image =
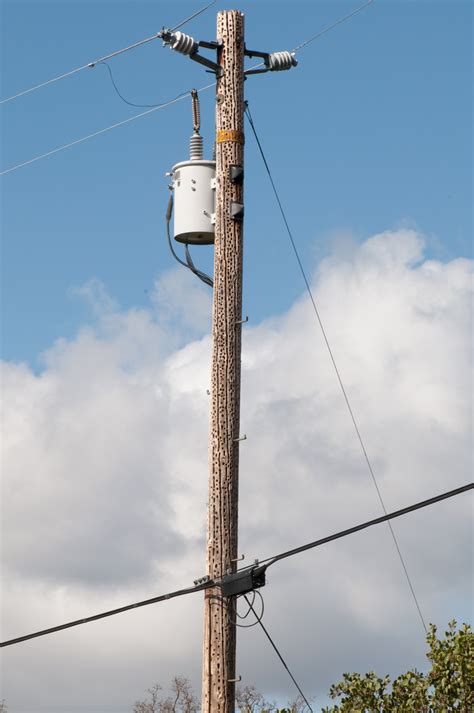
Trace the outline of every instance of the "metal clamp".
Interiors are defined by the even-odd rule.
[[[243,221],[244,215],[244,205],[237,202],[231,201],[229,207],[230,217],[234,220],[239,221]]]
[[[233,164],[229,166],[229,179],[232,184],[237,185],[242,185],[244,178],[244,168],[240,165]]]

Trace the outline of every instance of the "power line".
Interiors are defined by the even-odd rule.
[[[401,516],[436,503],[467,491],[474,488],[474,483],[469,484],[391,513],[334,534],[281,553],[265,560],[259,560],[259,566],[267,562],[267,567],[281,560],[355,533],[372,526]],[[252,610],[256,620],[251,626],[260,625],[283,665],[287,671],[311,713],[312,708],[303,692],[282,656],[276,645],[262,621],[263,615],[263,610],[261,615],[257,615],[253,605],[254,599],[250,601],[245,593],[244,596],[249,608],[247,614]],[[259,590],[254,590],[254,595],[256,591],[260,595]]]
[[[130,45],[108,54],[100,58],[38,84],[0,101],[0,105],[7,103],[27,94],[31,93],[39,89],[73,75],[88,68],[93,68],[99,64],[152,41],[158,39],[162,36],[162,31],[151,36],[138,41]],[[216,0],[212,0],[209,4],[199,10],[187,18],[169,31],[172,32],[193,19],[213,5]]]
[[[309,710],[313,713],[313,710],[311,706],[294,676],[290,670],[283,657],[262,621],[257,615],[252,604],[246,595],[244,595],[250,610],[253,612],[257,619],[257,623],[259,624],[269,641],[276,653],[281,662],[295,685],[298,691],[305,702]]]
[[[345,537],[378,524],[392,520],[420,509],[424,508],[474,489],[474,483],[471,482],[465,485],[433,497],[379,517],[336,533],[283,552],[263,560],[259,560],[259,566],[268,563],[267,567],[281,560]]]
[[[157,603],[207,589],[214,586],[214,582],[210,580],[201,584],[191,587],[175,591],[169,593],[121,607],[84,618],[39,631],[9,640],[0,643],[0,647],[4,647],[23,642],[35,638],[51,634],[59,631],[95,621],[131,610]]]
[[[308,293],[331,360],[361,448],[383,511],[386,515],[387,511],[366,449],[345,388],[317,306],[294,239],[273,178],[253,121],[249,107],[247,102],[246,113],[256,141],[276,198],[294,252]],[[413,598],[425,632],[427,632],[426,624],[398,543],[397,539],[390,522],[387,522]]]
[[[212,1],[182,21],[177,25],[170,29],[169,32],[174,32],[204,12],[208,9],[215,4],[216,0],[210,0]]]
[[[124,125],[144,116],[169,106],[185,98],[191,91],[185,91],[177,96],[173,99],[158,105],[145,111],[92,133],[66,144],[58,147],[21,163],[12,166],[0,172],[0,176],[5,175],[9,173],[71,147],[82,143],[88,140],[118,127]],[[199,91],[204,91],[215,86],[215,82],[199,89]]]
[[[99,64],[105,64],[108,68],[111,80],[117,93],[124,102],[132,106],[149,106],[153,110],[165,106],[160,104],[154,105],[141,105],[132,103],[122,96],[114,80],[110,67],[106,64],[106,60],[139,45],[152,40],[158,37],[160,33],[135,44],[106,56],[100,59],[40,84],[11,97],[0,101],[0,104],[10,101],[24,94],[34,91],[39,88],[87,68],[91,68]],[[124,121],[116,123],[110,126],[79,139],[45,153],[0,172],[0,176],[4,175],[49,156],[113,129],[117,127],[146,115],[152,112],[142,112]],[[305,46],[333,28],[345,21],[375,0],[369,0],[369,2],[360,7],[348,15],[340,18],[331,25],[325,28],[316,35],[299,45],[297,49]],[[178,25],[170,31],[174,31],[214,4],[215,0]],[[199,91],[204,91],[216,85],[212,83],[201,88]],[[255,69],[259,67],[264,63],[260,63],[251,68]],[[187,92],[182,95],[179,95],[177,99],[181,98],[187,94]]]
[[[369,0],[348,14],[340,18],[328,26],[324,28],[316,34],[299,45],[292,50],[292,52],[296,52],[317,39],[331,30],[337,26],[343,23],[351,18],[369,5],[375,1],[373,0]]]
[[[259,561],[259,566],[267,563],[267,567],[281,560],[328,543],[389,520],[400,517],[411,512],[421,509],[463,493],[474,488],[474,483],[470,483],[463,486],[380,517],[292,549]],[[208,580],[188,588],[179,590],[162,595],[88,617],[5,641],[0,643],[0,647],[4,647],[63,630],[69,628],[98,620],[134,609],[210,588],[219,586],[219,581]]]

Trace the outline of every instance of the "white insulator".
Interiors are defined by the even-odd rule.
[[[194,53],[198,46],[198,43],[190,36],[178,31],[174,33],[171,42],[171,48],[176,51],[186,55],[190,55]]]
[[[278,71],[287,70],[297,65],[297,61],[294,54],[287,51],[281,51],[270,54],[268,60],[268,66],[270,71]]]
[[[189,141],[190,149],[190,160],[203,160],[203,137],[196,132],[190,137],[190,143]]]

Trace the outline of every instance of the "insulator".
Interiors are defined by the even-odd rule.
[[[270,54],[268,58],[268,67],[270,71],[278,71],[287,70],[297,65],[297,61],[294,54],[287,51],[281,51]]]
[[[186,55],[191,55],[197,50],[198,44],[192,37],[178,31],[173,34],[171,41],[171,48],[176,51]]]
[[[189,141],[190,149],[190,160],[203,160],[203,137],[199,133],[195,132],[190,138],[190,143]]]
[[[194,123],[193,127],[195,132],[199,132],[200,126],[200,108],[198,92],[195,88],[191,92],[192,101],[193,119],[193,123]]]

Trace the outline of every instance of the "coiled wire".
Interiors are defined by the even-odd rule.
[[[200,119],[200,105],[199,101],[198,90],[194,88],[191,91],[192,104],[193,118],[193,125],[194,131],[199,132],[201,124]]]

